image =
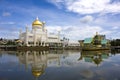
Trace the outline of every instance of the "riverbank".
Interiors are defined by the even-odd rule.
[[[8,45],[2,45],[1,47],[0,45],[0,50],[6,50],[10,51],[8,50],[15,51],[13,50],[18,51],[16,50],[21,51],[26,51],[30,50],[35,51],[46,50],[44,51],[49,50],[80,50],[80,46],[68,47],[57,47],[43,46],[22,46]]]

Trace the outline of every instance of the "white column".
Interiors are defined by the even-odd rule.
[[[39,47],[39,41],[38,39],[38,44],[37,44]]]
[[[45,40],[43,45],[44,47],[45,45]]]
[[[41,47],[42,45],[42,40],[41,42]]]
[[[41,35],[41,46],[43,46],[43,36],[45,35]]]

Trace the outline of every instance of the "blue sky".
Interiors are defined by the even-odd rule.
[[[113,39],[120,38],[120,0],[0,0],[0,37],[11,39],[14,38],[18,38],[19,34],[19,30],[22,29],[22,31],[26,31],[25,30],[26,23],[29,27],[31,31],[31,26],[32,22],[36,19],[37,15],[39,18],[39,20],[47,22],[46,23],[46,28],[47,28],[49,32],[56,32],[59,28],[61,31],[61,36],[64,36],[69,38],[73,40],[78,40],[93,36],[96,32],[99,32],[100,34],[104,34],[106,35],[108,39]]]

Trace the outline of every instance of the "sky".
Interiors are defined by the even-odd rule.
[[[46,23],[45,25],[49,33],[57,33],[58,30],[62,31],[61,32],[61,37],[66,37],[72,40],[81,40],[87,37],[91,37],[95,35],[97,31],[100,34],[107,35],[105,36],[109,39],[120,39],[120,0],[0,0],[0,37],[10,39],[15,39],[19,38],[19,32],[21,29],[23,33],[24,32],[27,24],[29,28],[30,31],[32,28],[32,22],[38,17],[40,21],[45,21]]]

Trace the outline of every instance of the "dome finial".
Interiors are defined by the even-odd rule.
[[[26,24],[26,27],[28,27],[28,24]]]
[[[36,20],[38,20],[38,16],[37,15]]]

